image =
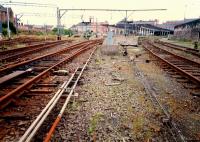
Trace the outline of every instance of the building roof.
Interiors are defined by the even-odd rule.
[[[2,11],[6,12],[8,10],[6,8],[1,5],[0,6],[0,11]]]
[[[8,10],[6,8],[1,5],[0,6],[0,11],[2,11],[6,12]]]
[[[125,19],[122,20],[117,23],[118,24],[126,23],[131,24],[148,24],[155,25],[159,22],[158,21],[157,19],[153,20],[143,21],[144,20],[135,21],[131,20],[133,21],[127,21],[129,20],[125,21]]]
[[[178,27],[187,25],[200,22],[200,18],[196,18],[194,19],[188,19],[184,20],[184,22],[175,26],[175,28],[179,28]]]
[[[136,30],[134,29],[142,27],[146,28],[151,29],[155,31],[173,31],[165,28],[159,27],[156,25],[149,24],[147,23],[143,23],[143,24],[139,22],[135,23],[137,22],[132,22],[134,23],[128,23],[126,24],[126,28],[130,30]],[[117,29],[118,28],[125,28],[125,23],[119,22],[116,24]]]
[[[6,8],[1,5],[0,6],[0,11],[7,12],[7,8]],[[13,12],[11,8],[10,7],[8,8],[9,12]]]
[[[91,22],[81,22],[76,25],[77,26],[84,26],[91,25]]]
[[[153,25],[147,24],[142,24],[144,25],[139,25],[139,27],[143,27],[154,30],[155,31],[169,31],[170,33],[171,30],[163,28]]]

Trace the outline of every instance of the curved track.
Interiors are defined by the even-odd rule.
[[[200,51],[196,49],[193,49],[191,48],[178,45],[177,45],[170,43],[159,41],[157,42],[156,43],[162,46],[170,47],[170,48],[181,51],[186,53],[191,54],[197,57],[200,57]]]
[[[143,43],[143,47],[150,52],[150,53],[161,61],[171,69],[181,75],[181,78],[179,77],[184,83],[192,84],[194,86],[191,88],[195,89],[199,89],[200,87],[200,63],[194,61],[180,56],[173,53],[167,50],[163,49],[156,45],[148,41],[147,41]],[[197,96],[200,94],[196,94]]]

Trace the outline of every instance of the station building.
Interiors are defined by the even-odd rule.
[[[0,6],[0,21],[2,22],[6,22],[7,20],[7,8],[6,8],[1,5]],[[13,12],[11,8],[8,8],[9,16],[11,22],[14,22],[14,16]]]
[[[82,22],[72,26],[70,29],[76,33],[81,34],[87,31],[90,31],[97,32],[102,35],[108,34],[107,33],[108,31],[112,31],[114,34],[115,35],[126,35],[124,34],[130,35],[149,36],[166,36],[170,34],[173,34],[173,31],[169,29],[165,29],[161,27],[157,26],[158,21],[157,20],[147,21],[127,21],[123,20],[117,23],[118,24],[112,25],[108,24],[108,22],[103,22],[99,23],[93,22]],[[98,28],[98,32],[97,30]]]
[[[171,30],[162,28],[158,26],[158,22],[157,20],[147,21],[127,21],[123,20],[121,21],[116,24],[117,27],[126,29],[126,33],[130,35],[148,36],[166,36],[170,34],[173,34],[173,31]]]
[[[187,39],[191,40],[200,41],[200,18],[196,18],[198,19],[192,19],[185,22],[181,24],[175,26],[174,33],[174,37],[178,39]]]

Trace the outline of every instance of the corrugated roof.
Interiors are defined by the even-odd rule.
[[[154,25],[148,24],[131,24],[127,23],[126,28],[132,30],[136,28],[137,27],[142,27],[152,29],[156,31],[171,31],[171,30],[159,27]],[[116,27],[121,28],[125,28],[125,23],[118,23],[116,26]]]
[[[194,22],[200,21],[200,18],[197,18],[193,19],[185,19],[183,23],[176,25],[175,28],[180,27],[178,26],[182,26],[193,23]]]
[[[156,31],[170,31],[172,30],[162,28],[160,27],[148,24],[143,24],[145,25],[140,25],[143,27],[155,30]]]

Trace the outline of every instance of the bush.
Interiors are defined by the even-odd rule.
[[[12,34],[16,34],[17,32],[17,31],[13,23],[11,22],[9,22],[9,24],[10,30]],[[3,22],[2,25],[3,31],[2,31],[4,36],[8,35],[7,34],[7,22]]]
[[[5,28],[3,28],[2,31],[3,36],[6,36],[7,34],[7,29]]]
[[[60,32],[62,33],[60,34],[67,35],[68,35],[70,38],[73,34],[72,30],[68,29],[64,29],[64,31],[62,28]],[[57,28],[55,28],[52,30],[53,34],[57,34]]]
[[[36,35],[41,36],[39,35],[44,35],[44,33],[39,31],[40,32],[36,32]]]
[[[191,40],[190,39],[182,38],[178,40],[181,42],[191,42]]]

